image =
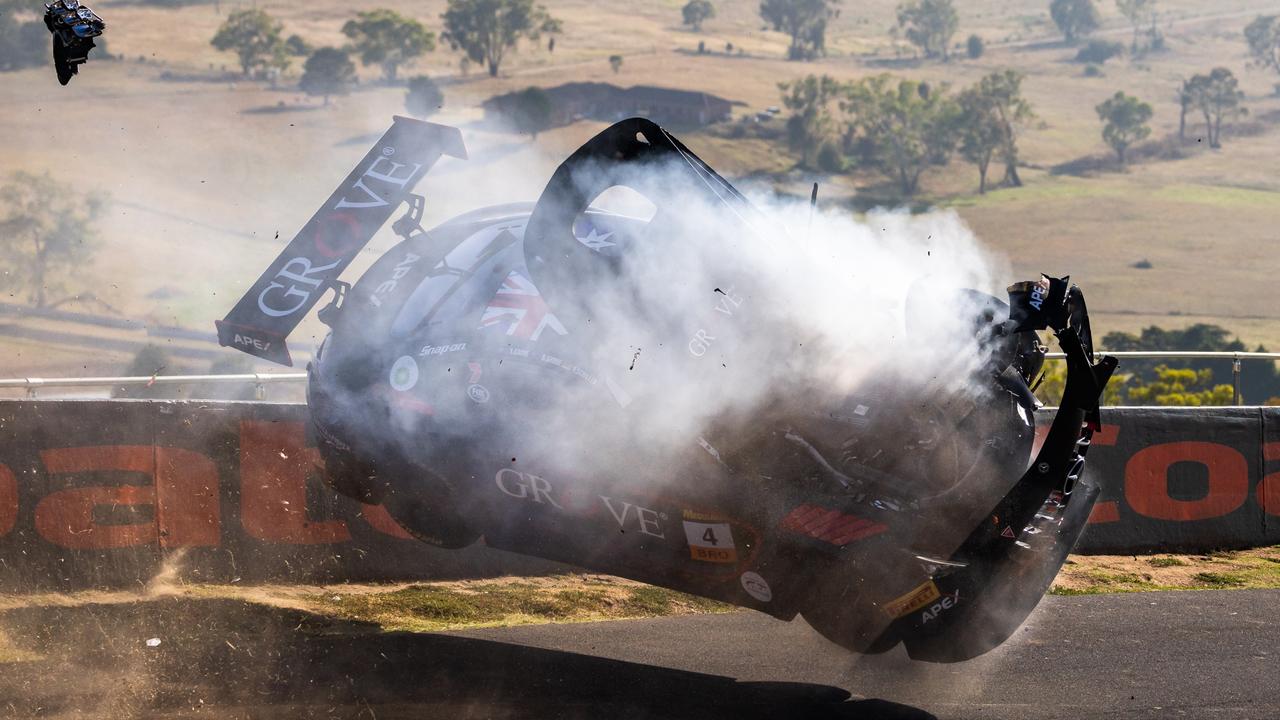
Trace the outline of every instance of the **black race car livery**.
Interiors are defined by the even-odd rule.
[[[683,421],[706,398],[750,394],[742,377],[720,372],[736,352],[774,331],[750,269],[727,252],[704,291],[667,302],[626,284],[640,262],[646,274],[685,261],[654,238],[700,237],[708,220],[689,218],[688,202],[711,208],[717,234],[740,239],[768,232],[768,221],[735,188],[661,127],[637,117],[607,128],[563,162],[537,202],[482,208],[425,230],[419,225],[424,201],[411,190],[442,154],[465,158],[460,133],[450,128],[397,117],[395,124],[219,325],[221,343],[276,362],[291,363],[285,340],[298,321],[330,290],[333,299],[319,314],[332,330],[309,367],[308,402],[329,485],[346,496],[383,505],[406,530],[427,543],[455,549],[477,542],[718,599],[788,620],[800,615],[828,639],[857,652],[881,652],[902,643],[913,658],[943,662],[972,658],[1004,642],[1034,608],[1079,537],[1100,489],[1082,473],[1092,434],[1099,426],[1098,398],[1117,363],[1094,357],[1084,295],[1065,278],[1044,277],[1009,287],[1008,302],[973,291],[918,290],[906,305],[945,303],[977,338],[980,393],[964,395],[899,376],[891,356],[851,391],[796,376],[754,394],[750,405],[727,404],[693,424]],[[605,305],[628,307],[649,332],[630,363],[656,363],[672,382],[665,388],[633,382],[625,368],[600,362],[599,346],[616,341],[620,316]],[[1069,366],[1064,398],[1046,429],[1031,388],[1045,355],[1037,330],[1055,335]],[[382,224],[406,201],[410,211],[393,226],[403,239],[350,287],[337,277]],[[657,199],[649,216],[609,210],[595,200],[620,185]]]

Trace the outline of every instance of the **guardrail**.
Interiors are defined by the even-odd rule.
[[[1275,361],[1280,360],[1280,353],[1262,352],[1225,351],[1096,351],[1097,354],[1106,354],[1121,359],[1205,359],[1232,360],[1232,369],[1233,405],[1242,405],[1240,386],[1242,360],[1266,360]],[[1065,355],[1061,353],[1046,353],[1046,359],[1064,359]]]
[[[26,389],[29,397],[35,397],[39,388],[174,385],[200,383],[253,383],[257,394],[260,398],[266,384],[300,382],[308,378],[305,372],[292,373],[256,373],[213,375],[190,375],[62,378],[22,378],[0,379],[0,389]],[[1162,351],[1096,351],[1122,359],[1203,359],[1232,360],[1233,380],[1233,404],[1241,405],[1240,382],[1242,360],[1280,361],[1280,352]],[[1065,359],[1063,353],[1046,353],[1046,359]]]
[[[40,388],[72,387],[143,386],[193,384],[197,383],[230,384],[253,383],[257,398],[262,399],[266,384],[300,382],[305,381],[308,376],[305,372],[293,373],[258,373],[207,375],[175,375],[61,378],[22,378],[0,379],[0,389],[26,389],[28,397],[35,397]]]

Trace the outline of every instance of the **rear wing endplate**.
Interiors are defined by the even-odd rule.
[[[293,366],[285,340],[340,275],[443,154],[466,160],[466,152],[461,133],[457,128],[395,116],[393,124],[222,321],[216,321],[219,343],[282,365]]]

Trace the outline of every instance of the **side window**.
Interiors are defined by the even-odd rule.
[[[587,209],[576,218],[573,227],[573,233],[578,242],[594,251],[609,253],[636,239],[657,213],[657,207],[647,196],[628,186],[616,185],[604,190],[591,202]]]

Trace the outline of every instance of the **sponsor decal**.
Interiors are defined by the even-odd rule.
[[[683,515],[683,528],[692,559],[700,561],[718,563],[732,563],[737,562],[738,556],[732,533],[731,525],[722,519],[704,515],[686,510]]]
[[[365,183],[368,179],[395,186],[396,190],[402,189],[421,168],[421,164],[396,163],[387,157],[394,152],[394,148],[383,148],[383,157],[375,157],[351,189],[358,191],[350,199],[345,195],[334,205],[334,209],[356,208],[360,209],[382,207],[390,203]],[[401,172],[401,168],[412,168],[405,172]],[[390,154],[385,151],[392,150]]]
[[[417,384],[419,377],[419,367],[412,356],[401,356],[393,365],[390,374],[390,384],[393,389],[403,392],[411,389]]]
[[[270,317],[282,317],[290,315],[308,305],[312,293],[321,287],[327,279],[323,274],[339,265],[340,260],[325,265],[313,266],[311,260],[305,257],[293,257],[276,274],[274,279],[259,294],[257,299],[259,311]],[[320,274],[319,278],[312,275]]]
[[[659,522],[666,519],[666,514],[647,508],[641,507],[625,501],[619,502],[616,506],[613,498],[601,495],[600,498],[617,523],[620,531],[625,533],[629,524],[628,517],[635,518],[634,526],[640,533],[665,540],[665,531]]]
[[[233,339],[234,344],[244,346],[249,346],[261,351],[266,351],[271,347],[271,342],[263,342],[262,340],[238,333],[235,333]]]
[[[887,525],[815,505],[803,504],[792,510],[780,523],[781,528],[837,546],[841,546],[882,533],[888,529]]]
[[[1043,276],[1033,285],[1030,296],[1029,304],[1037,310],[1041,310],[1044,302],[1047,298],[1050,290],[1050,284],[1048,279]]]
[[[885,604],[884,611],[891,617],[895,619],[900,618],[929,606],[941,597],[939,590],[933,581],[929,580],[905,594]]]
[[[487,388],[479,384],[473,384],[467,387],[467,395],[472,401],[478,404],[483,404],[488,402],[491,396]]]
[[[467,347],[467,342],[444,345],[426,345],[422,347],[419,353],[419,357],[426,357],[446,354],[463,350]]]
[[[741,306],[744,300],[742,296],[735,293],[734,286],[730,286],[727,290],[722,290],[716,287],[716,292],[722,296],[718,301],[714,310],[728,316],[732,316],[734,311]]]
[[[699,436],[697,439],[698,445],[718,462],[724,463],[718,449],[717,449],[703,437]]]
[[[552,312],[533,283],[519,272],[512,270],[484,310],[478,328],[504,327],[506,335],[537,341],[545,330],[549,329],[557,335],[567,335],[568,331]]]
[[[334,212],[327,219],[329,224],[346,223],[350,240],[338,247],[331,246],[323,235],[328,226],[323,222],[315,227],[313,245],[319,254],[327,258],[336,258],[332,263],[313,266],[311,258],[299,255],[291,258],[276,272],[272,281],[257,296],[259,311],[270,317],[285,317],[311,305],[311,294],[327,286],[328,276],[339,265],[349,260],[346,256],[355,249],[347,246],[361,239],[360,224],[351,214]],[[351,188],[351,197],[344,193],[331,210],[368,209],[390,206],[389,198],[403,191],[405,185],[415,178],[422,165],[397,163],[384,156],[374,158]],[[384,189],[377,188],[378,183],[390,186]]]
[[[399,281],[407,275],[413,265],[420,260],[422,256],[409,252],[393,269],[391,279],[385,281],[376,287],[370,297],[371,303],[376,307],[380,307],[382,303],[381,297],[393,291]]]
[[[935,603],[922,613],[921,620],[923,625],[937,618],[940,613],[956,606],[960,600],[960,592],[958,588],[954,592],[942,597]]]
[[[574,236],[578,241],[585,246],[594,251],[599,251],[607,247],[612,247],[617,244],[609,240],[614,234],[613,232],[599,233],[597,228],[593,226],[589,234],[585,236]]]
[[[504,468],[499,470],[495,476],[495,483],[502,492],[512,497],[529,500],[539,504],[548,504],[558,509],[564,509],[552,496],[553,489],[549,481],[538,476],[508,468]]]
[[[531,473],[503,467],[495,475],[494,481],[499,490],[508,496],[569,511],[587,518],[600,518],[604,515],[598,512],[600,506],[589,507],[585,497],[580,497],[568,491],[559,491],[547,479]],[[614,520],[620,533],[635,532],[660,539],[666,539],[663,524],[668,518],[666,513],[605,495],[598,495],[600,503]]]
[[[620,407],[625,409],[633,402],[633,398],[611,377],[605,376],[604,380],[606,387],[615,401]]]
[[[745,592],[753,598],[761,602],[770,602],[772,598],[772,592],[769,585],[762,576],[753,571],[749,571],[742,574],[740,578],[740,582]]]
[[[709,335],[705,329],[698,329],[690,340],[687,347],[691,355],[698,358],[703,357],[709,349],[716,338]]]

